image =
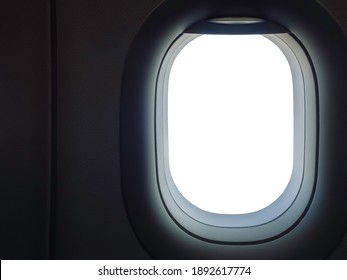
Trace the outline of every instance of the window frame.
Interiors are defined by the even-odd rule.
[[[314,176],[304,176],[304,173],[314,174],[315,170],[316,146],[311,144],[309,149],[307,143],[315,143],[316,128],[315,87],[314,73],[311,68],[309,59],[302,47],[292,35],[275,25],[277,34],[272,34],[272,24],[262,19],[261,24],[268,26],[266,34],[260,34],[272,41],[283,53],[287,59],[291,69],[293,82],[294,112],[294,143],[293,172],[287,187],[280,197],[268,206],[258,211],[245,214],[218,214],[205,211],[190,203],[179,191],[173,180],[170,172],[168,156],[167,98],[168,94],[168,83],[171,67],[180,51],[190,42],[202,34],[258,34],[254,28],[259,24],[236,25],[226,26],[208,21],[208,26],[213,25],[213,29],[202,27],[197,25],[178,36],[168,50],[162,61],[157,80],[156,97],[156,148],[157,176],[161,197],[166,209],[177,224],[193,235],[212,242],[233,243],[252,243],[274,238],[285,233],[298,223],[310,204],[311,197],[314,191]],[[219,26],[224,28],[222,33],[217,31]],[[198,30],[199,34],[194,34],[191,30]],[[242,33],[239,31],[242,26]],[[207,22],[203,22],[203,27]]]
[[[345,187],[347,182],[345,168],[347,160],[346,153],[346,144],[347,130],[344,120],[347,95],[343,94],[346,88],[347,42],[345,34],[331,16],[317,1],[267,0],[252,1],[224,0],[177,0],[163,2],[153,11],[140,27],[128,51],[123,70],[120,101],[120,159],[122,192],[125,209],[131,226],[140,243],[151,256],[157,259],[310,259],[324,259],[329,257],[343,237],[346,231],[347,222],[345,218],[347,191]],[[306,113],[305,125],[308,129],[305,141],[305,151],[315,149],[315,169],[304,169],[304,183],[306,176],[312,178],[314,190],[310,198],[310,205],[295,223],[285,231],[267,239],[244,242],[221,242],[205,239],[200,236],[195,236],[176,221],[163,202],[158,184],[156,156],[155,116],[157,76],[166,52],[178,36],[204,19],[248,16],[267,19],[286,27],[290,34],[300,47],[294,51],[299,61],[302,51],[309,64],[301,63],[303,74],[312,70],[314,81],[305,80],[305,89],[311,92],[315,92],[315,96],[305,95],[305,103],[315,102],[315,111]],[[310,129],[310,125],[316,125],[315,135]]]

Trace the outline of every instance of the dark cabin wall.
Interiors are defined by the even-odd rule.
[[[121,193],[119,150],[119,104],[122,69],[127,50],[141,23],[161,0],[56,0],[56,35],[52,40],[57,42],[56,57],[57,70],[56,91],[51,92],[50,53],[50,31],[50,1],[46,0],[3,1],[0,10],[0,75],[1,137],[0,194],[1,216],[0,252],[1,259],[143,259],[150,258],[138,242],[127,219]],[[347,34],[347,2],[339,0],[321,0]],[[347,259],[347,236],[331,257]],[[50,147],[52,127],[57,129],[56,150]],[[53,202],[52,213],[49,197],[51,193]],[[51,173],[51,157],[55,172]],[[52,107],[53,111],[53,127],[51,121]]]
[[[49,19],[49,6],[47,0],[38,0],[28,1],[21,0],[17,1],[1,1],[0,10],[0,141],[0,211],[1,219],[0,252],[1,259],[15,259],[48,258],[48,226],[49,206],[48,197],[50,170],[49,140],[50,90]]]
[[[343,0],[320,0],[316,1],[319,2],[335,19],[339,24],[341,28],[347,36],[347,15],[346,17],[347,9],[347,1]]]
[[[122,69],[128,47],[138,28],[147,15],[155,6],[157,1],[148,1],[124,0],[120,1],[108,0],[103,1],[67,0],[57,2],[57,20],[58,108],[58,170],[57,175],[55,257],[59,259],[70,258],[84,259],[143,258],[148,257],[136,239],[130,227],[123,204],[120,183],[119,140],[119,104]]]
[[[343,0],[321,0],[317,1],[320,2],[322,6],[326,7],[325,8],[338,23],[345,34],[347,37],[347,1]],[[331,253],[330,259],[347,259],[347,231],[343,239],[340,244],[332,254]],[[347,212],[346,214],[346,219],[347,217]]]

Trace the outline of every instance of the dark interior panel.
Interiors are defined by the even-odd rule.
[[[49,5],[47,1],[41,0],[33,1],[7,1],[1,4],[0,13],[0,51],[0,75],[1,153],[0,177],[1,197],[1,239],[0,252],[1,258],[29,259],[34,258],[44,259],[48,257],[49,205],[50,167],[50,59]]]

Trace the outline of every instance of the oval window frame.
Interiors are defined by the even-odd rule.
[[[308,206],[314,190],[314,177],[303,177],[304,169],[310,169],[310,173],[314,173],[315,166],[316,148],[305,150],[305,140],[315,144],[315,140],[309,137],[316,135],[316,118],[315,103],[316,89],[314,76],[309,59],[304,51],[294,38],[282,29],[283,33],[271,34],[271,23],[261,19],[261,23],[270,26],[263,35],[279,47],[287,59],[291,69],[293,81],[294,109],[294,156],[293,173],[286,189],[278,199],[263,209],[252,213],[242,214],[218,214],[205,211],[192,204],[180,193],[171,176],[168,157],[167,99],[168,93],[168,82],[171,67],[176,57],[185,46],[203,33],[205,29],[196,24],[193,30],[199,30],[199,34],[193,34],[190,28],[188,33],[182,33],[169,48],[162,62],[157,81],[156,98],[156,137],[157,173],[161,196],[167,210],[178,224],[193,235],[213,242],[236,243],[252,243],[266,240],[282,234],[298,222]],[[256,28],[251,24],[247,24],[242,30],[243,34],[255,34]],[[227,30],[227,34],[240,34],[239,28],[233,24]],[[213,31],[207,30],[207,34],[215,34],[219,24],[215,24]],[[211,20],[207,21],[211,25]],[[306,71],[301,70],[305,67]]]
[[[144,23],[137,35],[129,51],[123,72],[121,102],[121,127],[120,131],[122,188],[126,210],[135,234],[148,253],[155,258],[184,259],[204,258],[215,259],[271,259],[275,258],[288,259],[316,259],[327,258],[343,237],[347,224],[345,219],[347,194],[345,170],[341,167],[347,165],[345,140],[347,136],[347,130],[341,117],[345,112],[346,96],[341,94],[347,86],[344,74],[347,70],[346,38],[342,31],[320,4],[314,1],[266,0],[257,1],[257,5],[251,0],[232,0],[228,1],[218,0],[182,1],[164,1]],[[310,57],[316,79],[317,90],[316,95],[317,129],[315,137],[317,161],[314,174],[304,171],[306,176],[314,178],[315,191],[311,199],[311,205],[297,222],[285,232],[272,238],[255,242],[215,242],[193,235],[177,223],[163,203],[159,192],[156,163],[155,110],[155,98],[156,78],[163,58],[171,43],[189,27],[209,18],[240,17],[240,15],[248,17],[265,18],[285,26]],[[309,144],[308,149],[313,149]]]

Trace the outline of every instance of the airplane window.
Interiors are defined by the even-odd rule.
[[[170,172],[175,185],[184,198],[200,209],[217,214],[244,214],[258,211],[273,203],[285,190],[292,174],[293,166],[294,127],[293,106],[293,81],[290,66],[285,56],[278,46],[262,35],[202,35],[189,42],[176,56],[168,78],[167,105],[168,162]]]
[[[329,202],[326,198],[334,191],[328,182],[334,178],[333,168],[318,159],[329,158],[330,141],[324,132],[335,130],[331,125],[339,118],[331,118],[330,89],[337,94],[334,66],[339,61],[330,61],[330,43],[325,45],[313,23],[322,19],[309,17],[298,17],[294,7],[278,5],[270,1],[258,2],[264,6],[259,12],[245,2],[243,8],[234,10],[234,1],[203,1],[207,6],[186,5],[185,1],[173,1],[181,8],[173,13],[170,4],[165,5],[146,22],[131,48],[125,68],[122,89],[122,169],[124,197],[131,220],[138,235],[155,256],[161,255],[167,241],[181,246],[172,246],[171,256],[211,257],[234,258],[252,257],[256,249],[262,248],[261,257],[266,258],[271,251],[290,258],[296,247],[288,244],[297,242],[302,235],[309,236],[306,241],[311,241],[311,221],[319,227]],[[148,225],[156,229],[157,237],[148,233]],[[330,38],[330,33],[326,31],[325,38]],[[338,51],[337,42],[332,48]],[[305,6],[309,15],[312,10]],[[339,38],[336,33],[331,38]],[[336,185],[334,190],[342,190]]]
[[[311,69],[304,51],[293,37],[287,33],[277,34],[230,33],[232,34],[206,33],[198,25],[175,39],[163,59],[157,79],[156,92],[156,162],[158,185],[162,201],[173,219],[188,232],[207,239],[222,242],[251,242],[268,238],[282,233],[298,220],[307,207],[312,193],[314,176],[304,176],[304,172],[314,172],[315,114],[314,81]],[[309,142],[310,146],[305,146],[305,141]]]

